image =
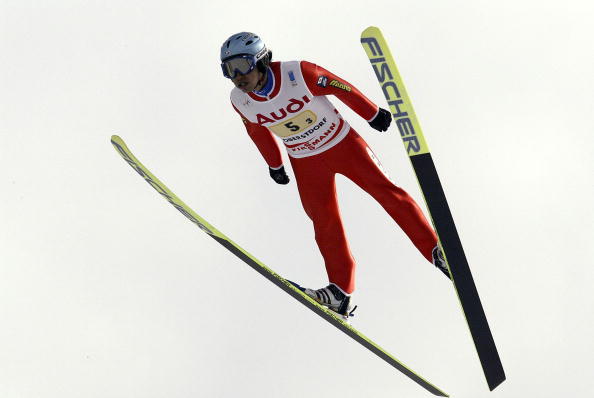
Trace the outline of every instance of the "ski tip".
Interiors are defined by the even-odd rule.
[[[364,36],[369,36],[374,34],[380,31],[380,30],[378,27],[374,26],[370,26],[366,28],[361,34],[362,38]]]
[[[117,135],[113,135],[112,134],[111,139],[112,142],[117,141],[121,141],[121,138]]]

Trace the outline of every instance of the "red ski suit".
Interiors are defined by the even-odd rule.
[[[380,109],[353,86],[320,66],[304,61],[294,62],[272,62],[271,67],[274,87],[267,97],[234,89],[230,95],[234,109],[240,114],[248,133],[269,166],[274,169],[280,168],[283,163],[279,146],[273,134],[282,138],[289,155],[302,203],[306,213],[313,222],[316,242],[324,259],[329,280],[350,295],[355,289],[355,262],[350,252],[337,202],[335,179],[337,173],[344,175],[376,199],[406,234],[426,259],[432,261],[432,250],[437,244],[437,237],[415,201],[402,189],[392,183],[382,170],[379,161],[365,142],[348,124],[325,97],[333,94],[364,119],[371,122]]]

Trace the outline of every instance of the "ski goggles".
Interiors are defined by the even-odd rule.
[[[240,55],[233,58],[226,60],[221,63],[222,70],[225,77],[231,79],[235,78],[239,74],[244,75],[250,72],[254,69],[256,65],[256,61],[254,56],[250,55]]]

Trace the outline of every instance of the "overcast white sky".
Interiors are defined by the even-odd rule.
[[[339,177],[340,204],[353,252],[358,262],[357,327],[430,381],[455,397],[593,397],[594,271],[594,181],[594,42],[593,7],[589,1],[475,1],[277,2],[127,1],[4,1],[0,2],[0,186],[0,398],[304,397],[427,397],[431,395],[305,308],[215,243],[168,205],[124,163],[108,142],[112,133],[121,135],[141,161],[202,216],[276,271],[310,287],[322,287],[327,280],[309,220],[301,208],[294,181],[286,187],[272,183],[265,164],[229,104],[230,83],[221,76],[218,58],[220,43],[236,31],[251,30],[262,36],[278,60],[308,59],[342,76],[383,107],[385,102],[358,38],[370,24],[381,28],[399,65],[439,171],[509,380],[489,394],[453,287],[421,257],[378,204],[351,183]],[[336,99],[332,101],[371,145],[394,180],[422,203],[419,190],[396,130],[379,134]]]

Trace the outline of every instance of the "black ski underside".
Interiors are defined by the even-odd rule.
[[[448,262],[459,298],[473,338],[488,385],[491,391],[506,379],[505,373],[477,291],[457,230],[431,155],[427,153],[410,157],[414,169],[425,198],[430,213]]]

